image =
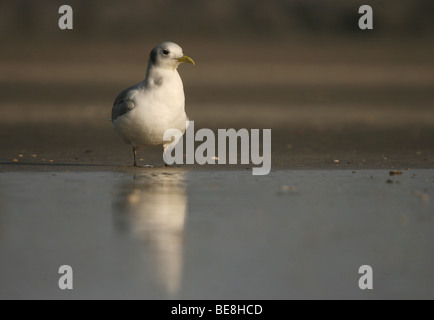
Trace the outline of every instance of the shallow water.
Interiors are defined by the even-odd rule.
[[[210,299],[379,298],[434,298],[434,255],[433,210],[434,170],[409,170],[400,175],[390,176],[387,170],[290,170],[272,171],[268,176],[252,176],[250,171],[190,171],[179,168],[157,168],[132,172],[0,172],[0,298],[69,298]],[[369,265],[373,268],[374,290],[359,290],[360,265]],[[60,290],[58,268],[66,264],[73,268],[73,290]]]

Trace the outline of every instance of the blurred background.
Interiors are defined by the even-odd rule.
[[[168,40],[176,42],[196,61],[196,66],[182,65],[180,69],[186,92],[186,108],[189,118],[195,121],[196,128],[273,128],[273,163],[274,167],[335,166],[334,159],[341,159],[339,165],[380,167],[398,165],[430,167],[434,164],[434,29],[432,16],[434,5],[432,0],[370,1],[374,14],[374,30],[360,30],[358,26],[360,1],[273,0],[213,1],[186,0],[144,1],[81,0],[57,1],[5,0],[0,3],[0,37],[3,45],[0,51],[0,93],[2,97],[0,123],[0,161],[4,164],[15,163],[79,163],[117,165],[131,163],[130,149],[114,132],[109,121],[112,104],[119,91],[144,79],[149,51],[159,42]],[[68,3],[73,9],[73,30],[60,30],[58,7]],[[145,154],[152,161],[161,161],[161,149]]]

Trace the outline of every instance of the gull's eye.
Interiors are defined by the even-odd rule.
[[[165,49],[161,52],[165,55],[168,55],[169,53],[169,51]]]

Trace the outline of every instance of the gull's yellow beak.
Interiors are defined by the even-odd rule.
[[[195,65],[195,62],[189,57],[185,55],[179,58],[176,59],[180,62],[189,63]]]

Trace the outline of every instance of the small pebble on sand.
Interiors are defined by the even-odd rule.
[[[393,170],[389,172],[390,177],[391,176],[396,175],[401,175],[403,172],[400,170]]]
[[[281,187],[281,191],[286,192],[292,192],[292,193],[297,191],[297,188],[294,186],[282,185]]]
[[[429,201],[429,195],[427,193],[423,193],[420,197],[424,205],[426,205]]]
[[[421,198],[420,199],[424,205],[427,205],[429,201],[429,194],[425,192],[422,192],[418,190],[413,190],[413,195],[419,198]]]

